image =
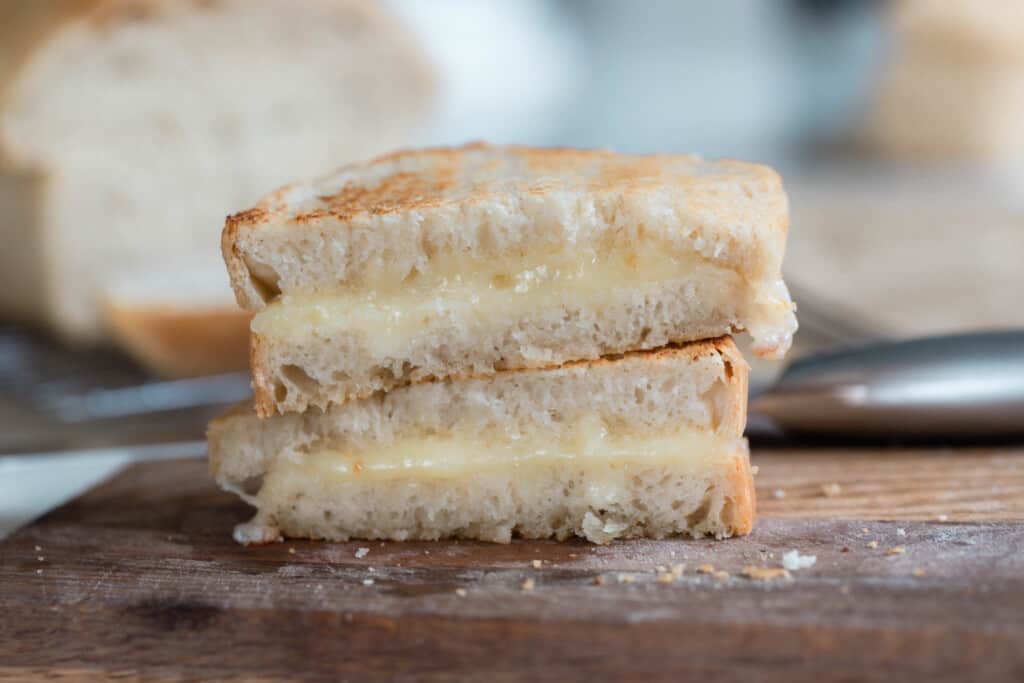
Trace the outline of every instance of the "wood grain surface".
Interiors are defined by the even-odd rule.
[[[0,680],[340,680],[363,681],[679,680],[700,676],[701,681],[1024,680],[1024,449],[962,451],[757,451],[760,520],[752,536],[722,542],[683,540],[622,542],[600,547],[584,543],[516,542],[506,546],[475,543],[290,542],[245,548],[230,541],[231,526],[247,517],[246,507],[209,484],[202,461],[142,464],[22,530],[0,545]],[[787,578],[756,580],[742,575],[745,567],[780,568],[783,553],[795,549],[817,561]],[[657,571],[680,563],[686,567],[678,579]],[[697,571],[706,563],[718,574]]]

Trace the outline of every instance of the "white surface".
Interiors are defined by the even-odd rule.
[[[58,453],[4,456],[0,458],[0,538],[5,537],[17,529],[108,478],[126,465],[137,461],[204,456],[205,442],[186,442],[184,443],[149,446],[136,449],[104,449]]]
[[[429,131],[420,142],[424,144],[458,144],[477,139],[498,142],[552,144],[562,129],[566,109],[573,99],[576,84],[583,80],[582,48],[572,27],[552,3],[539,0],[432,0],[389,0],[422,43],[438,72],[440,102]]]

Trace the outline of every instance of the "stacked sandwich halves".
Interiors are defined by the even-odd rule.
[[[224,255],[239,302],[253,312],[251,359],[255,400],[214,422],[209,430],[211,467],[214,478],[257,508],[255,520],[236,529],[236,539],[253,543],[284,537],[430,539],[453,536],[491,540],[579,535],[594,541],[680,534],[726,536],[748,532],[753,522],[754,496],[744,432],[748,368],[728,335],[746,329],[758,354],[777,357],[786,351],[797,323],[780,273],[788,222],[787,201],[778,175],[764,166],[683,156],[627,156],[606,152],[470,145],[464,148],[408,151],[347,167],[315,183],[290,186],[227,221],[223,237]]]

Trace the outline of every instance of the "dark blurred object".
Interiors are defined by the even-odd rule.
[[[16,328],[0,328],[0,453],[34,452],[164,443],[202,439],[209,419],[223,410],[225,405],[244,399],[249,395],[248,378],[244,373],[169,382],[156,381],[119,354],[103,350],[71,352],[43,336]]]

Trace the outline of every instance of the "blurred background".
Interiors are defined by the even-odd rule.
[[[801,311],[797,353],[868,339],[1015,326],[1024,324],[1024,173],[1024,4],[1016,0],[720,0],[714,4],[668,0],[379,0],[5,0],[0,5],[0,454],[95,448],[76,480],[67,459],[47,470],[48,455],[26,458],[0,458],[0,482],[15,518],[18,496],[37,497],[41,486],[58,498],[140,451],[110,451],[125,446],[186,441],[173,454],[198,447],[208,416],[247,393],[247,317],[235,307],[218,253],[224,215],[247,207],[278,185],[401,146],[485,141],[610,148],[625,152],[690,152],[770,163],[784,173],[793,211],[785,272]]]

